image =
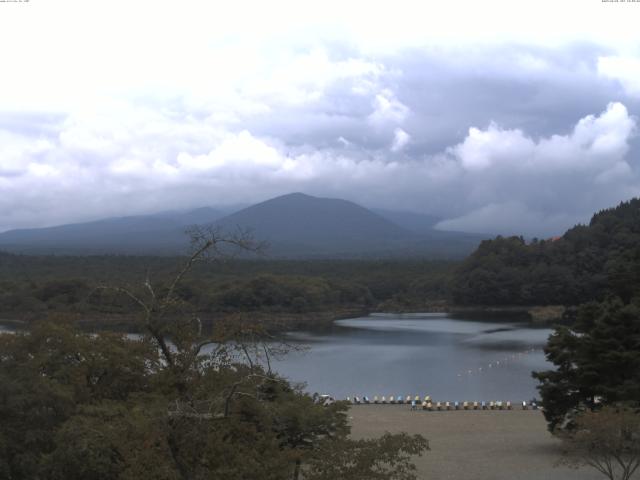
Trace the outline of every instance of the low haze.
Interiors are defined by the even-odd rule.
[[[96,2],[33,2],[0,4],[0,51],[4,62],[0,93],[0,231],[207,206],[246,205],[291,192],[351,200],[370,208],[411,211],[441,218],[438,229],[494,234],[557,235],[576,223],[588,221],[593,212],[640,194],[638,116],[640,109],[640,38],[637,34],[640,3],[608,3],[598,0],[529,2],[514,8],[514,2],[457,2],[449,8],[440,3],[398,2],[391,4],[328,2],[306,7],[295,2],[241,3],[232,8],[197,2]]]

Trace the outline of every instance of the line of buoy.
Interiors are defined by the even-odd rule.
[[[418,396],[413,397],[409,396],[391,396],[387,397],[383,396],[382,397],[374,396],[372,400],[365,396],[361,397],[357,396],[352,397],[346,397],[346,401],[354,405],[379,404],[402,404],[411,405],[412,409],[422,408],[423,410],[434,411],[467,410],[513,410],[514,406],[511,401],[472,401],[455,402],[443,401],[432,401],[431,397],[427,395],[422,399]],[[526,410],[530,409],[535,410],[542,408],[534,401],[523,401],[519,404],[522,410]]]
[[[534,347],[530,347],[523,351],[511,354],[483,365],[476,368],[464,370],[456,374],[458,378],[463,378],[488,372],[493,369],[510,365],[513,360],[517,361],[523,358],[523,356],[541,351],[544,349],[537,349]]]

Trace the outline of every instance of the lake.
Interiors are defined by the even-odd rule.
[[[422,396],[429,394],[436,401],[483,401],[499,400],[517,402],[539,397],[530,371],[553,368],[545,359],[542,350],[551,331],[547,328],[533,328],[529,323],[453,318],[441,313],[419,314],[376,314],[365,317],[336,321],[332,329],[326,332],[301,331],[285,334],[286,342],[296,346],[306,346],[308,350],[291,352],[283,358],[272,361],[273,369],[294,382],[306,381],[308,392],[326,393],[338,398],[349,396]],[[0,326],[0,333],[13,331],[9,326]]]
[[[290,332],[286,339],[294,345],[309,345],[307,352],[294,352],[273,363],[273,369],[293,381],[307,381],[307,391],[330,394],[337,398],[364,396],[430,395],[434,400],[455,401],[510,400],[514,402],[539,398],[531,371],[551,368],[542,351],[551,330],[547,328],[534,328],[526,323],[485,320],[452,319],[445,314],[377,314],[366,317],[337,321],[330,332]]]

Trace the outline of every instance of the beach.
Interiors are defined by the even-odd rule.
[[[462,479],[479,480],[592,480],[603,479],[602,475],[589,468],[574,469],[558,464],[561,455],[558,441],[547,430],[542,412],[538,410],[482,411],[412,411],[410,405],[355,405],[348,411],[353,438],[371,438],[381,436],[384,432],[397,433],[421,434],[429,440],[430,450],[420,457],[415,458],[419,479],[440,480]]]

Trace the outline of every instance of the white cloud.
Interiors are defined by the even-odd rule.
[[[387,124],[400,124],[404,122],[410,112],[409,108],[397,99],[395,94],[389,89],[385,89],[376,94],[372,103],[374,110],[369,116],[369,121],[374,125],[379,126],[383,126]]]
[[[474,127],[470,128],[466,139],[460,144],[448,150],[452,155],[458,158],[465,169],[472,171],[478,171],[493,167],[498,164],[507,162],[516,163],[530,158],[535,148],[533,141],[525,136],[521,130],[502,130],[495,123],[491,123],[489,127],[484,131]]]
[[[412,137],[402,129],[397,127],[394,131],[394,138],[390,149],[394,152],[398,152],[402,150],[409,142]]]
[[[629,114],[625,106],[618,102],[609,104],[604,112],[598,116],[589,115],[579,120],[570,135],[555,135],[535,141],[520,130],[503,129],[492,122],[486,130],[471,127],[465,141],[449,149],[449,153],[460,160],[463,167],[470,171],[479,171],[492,168],[561,170],[572,169],[584,170],[588,168],[602,169],[614,165],[622,160],[629,149],[629,139],[636,129],[636,122]]]
[[[0,130],[0,177],[13,177],[25,174],[38,158],[50,150],[53,146],[48,140],[41,138],[31,139],[5,131]]]
[[[178,155],[177,160],[178,165],[190,171],[194,171],[212,176],[216,175],[223,168],[230,169],[237,174],[247,174],[251,175],[263,168],[267,169],[282,168],[284,161],[280,153],[277,149],[254,137],[246,130],[236,134],[227,134],[208,154],[194,156],[183,152]]]
[[[536,231],[540,234],[552,235],[563,232],[568,226],[586,220],[579,216],[562,213],[554,213],[532,210],[525,205],[517,201],[510,201],[501,204],[491,203],[458,217],[440,222],[436,227],[443,230],[475,232],[493,235],[499,234],[512,235],[531,234]]]
[[[619,81],[628,94],[636,97],[640,97],[640,58],[628,56],[604,56],[599,58],[597,66],[599,74],[605,77],[611,78]]]
[[[460,144],[447,150],[467,172],[467,198],[471,200],[467,207],[469,211],[439,223],[436,228],[470,231],[485,233],[496,232],[511,234],[560,233],[573,223],[586,220],[585,216],[595,210],[628,198],[638,191],[639,179],[626,159],[630,141],[636,129],[636,120],[630,116],[625,106],[619,103],[610,103],[599,116],[589,115],[579,120],[570,134],[553,136],[535,141],[520,130],[504,130],[492,123],[486,130],[471,128],[468,137]]]
[[[72,117],[61,123],[58,136],[33,142],[28,137],[4,132],[2,146],[5,156],[5,177],[0,177],[0,224],[10,227],[51,224],[110,215],[133,214],[156,210],[258,201],[271,196],[297,190],[323,195],[346,197],[370,205],[415,209],[427,204],[430,212],[448,217],[438,228],[485,232],[545,234],[558,233],[594,210],[609,205],[640,191],[640,180],[625,156],[637,122],[622,104],[612,103],[600,115],[589,115],[578,121],[570,133],[534,139],[518,129],[504,129],[492,123],[486,129],[472,128],[464,140],[438,154],[398,161],[387,158],[382,150],[360,150],[346,143],[335,147],[289,146],[276,139],[257,136],[246,129],[236,132],[209,125],[206,119],[185,121],[166,114],[150,113],[145,109],[129,111],[128,122],[117,122],[120,116],[101,115]],[[396,126],[393,145],[399,150],[410,140],[410,135]]]
[[[535,141],[518,129],[503,129],[492,122],[485,131],[474,127],[469,129],[468,135],[463,142],[447,151],[459,160],[464,168],[470,171],[479,171],[493,168],[562,170],[577,168],[581,170],[592,167],[598,169],[613,165],[622,160],[629,150],[628,142],[636,127],[636,123],[622,103],[615,102],[609,104],[604,112],[599,116],[589,115],[579,120],[569,135],[555,135]]]
[[[640,96],[637,20],[621,6],[596,2],[543,0],[525,5],[502,1],[435,3],[399,0],[395,5],[329,1],[315,6],[287,0],[264,3],[241,1],[221,5],[198,2],[87,2],[62,0],[55,2],[31,2],[26,8],[4,9],[0,18],[0,53],[4,74],[0,94],[0,229],[60,223],[121,214],[259,200],[291,190],[345,197],[371,205],[406,208],[442,215],[468,228],[499,228],[501,215],[526,219],[521,224],[533,232],[547,218],[552,226],[640,192],[632,142]],[[620,99],[598,115],[591,115],[613,99]]]

